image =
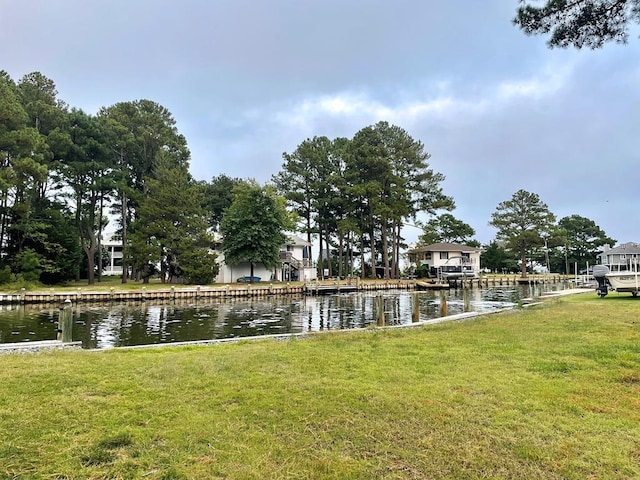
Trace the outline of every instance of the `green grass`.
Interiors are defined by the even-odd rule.
[[[144,350],[74,351],[0,356],[0,478],[23,479],[383,479],[530,479],[640,479],[640,300],[614,295],[601,300],[591,293],[544,302],[543,306],[492,315],[470,321],[403,330],[369,330],[360,333],[328,332],[302,340],[276,341],[262,340],[202,347],[168,347]]]

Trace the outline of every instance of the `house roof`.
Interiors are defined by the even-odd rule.
[[[436,243],[429,245],[423,246],[419,246],[411,250],[410,249],[410,253],[431,252],[463,252],[465,253],[482,252],[482,249],[480,248],[454,243]]]
[[[313,244],[297,236],[293,235],[287,235],[287,244],[297,246],[310,246]]]
[[[603,251],[599,256],[611,255],[630,254],[636,254],[640,255],[640,244],[632,242],[627,242],[616,247]]]

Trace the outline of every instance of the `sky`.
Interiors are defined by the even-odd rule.
[[[639,196],[640,188],[640,40],[635,29],[626,45],[608,44],[600,50],[548,49],[545,37],[527,36],[512,24],[518,0],[251,0],[0,0],[0,66],[15,80],[37,70],[56,82],[59,100],[92,114],[117,102],[150,99],[170,109],[191,150],[190,170],[195,179],[208,181],[220,174],[266,182],[283,167],[282,152],[293,152],[302,141],[313,136],[352,137],[358,130],[383,120],[401,127],[425,146],[431,168],[445,175],[442,189],[456,201],[453,215],[471,225],[482,244],[494,239],[496,232],[488,223],[497,206],[521,189],[538,194],[558,219],[575,214],[591,219],[619,243],[640,240]],[[421,229],[407,225],[402,233],[410,243],[416,241]]]

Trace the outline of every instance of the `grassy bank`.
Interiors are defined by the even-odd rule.
[[[92,352],[87,351],[0,355],[0,478],[247,479],[370,479],[471,478],[601,479],[640,478],[640,301],[627,296],[600,298],[590,293],[546,302],[540,307],[492,315],[471,321],[404,330],[320,334],[304,340],[276,342],[267,340],[217,346]]]

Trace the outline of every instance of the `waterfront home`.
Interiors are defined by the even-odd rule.
[[[415,247],[408,251],[408,256],[410,263],[413,267],[426,266],[430,272],[437,272],[439,268],[459,267],[467,273],[476,274],[480,271],[480,256],[483,249],[479,248],[455,243],[437,243],[433,244]]]
[[[274,269],[267,269],[262,263],[254,264],[254,277],[258,277],[263,281],[309,281],[317,279],[317,271],[311,260],[311,243],[292,235],[288,235],[286,244],[281,247],[279,254],[279,265]],[[240,278],[249,277],[251,269],[249,262],[244,262],[234,265],[227,265],[224,261],[224,255],[221,249],[216,249],[219,272],[215,282],[220,283],[228,283],[235,282]],[[103,271],[103,275],[122,275],[123,248],[122,241],[113,235],[102,241],[102,245],[108,252],[108,262]]]
[[[108,276],[122,275],[123,271],[123,247],[121,239],[114,235],[110,235],[109,237],[101,242],[101,247],[107,251],[108,255],[108,263],[104,268],[102,274]]]
[[[255,263],[253,275],[263,281],[309,281],[317,279],[317,271],[311,260],[311,243],[293,235],[288,235],[286,244],[281,247],[279,254],[279,265],[274,269],[268,269],[261,263]],[[224,252],[218,251],[219,272],[215,283],[231,283],[250,278],[251,267],[249,262],[242,262],[229,266],[224,260]]]
[[[608,244],[604,244],[602,253],[601,253],[596,256],[600,264],[609,266],[612,271],[638,271],[638,264],[640,260],[640,243],[628,242],[612,248]]]

